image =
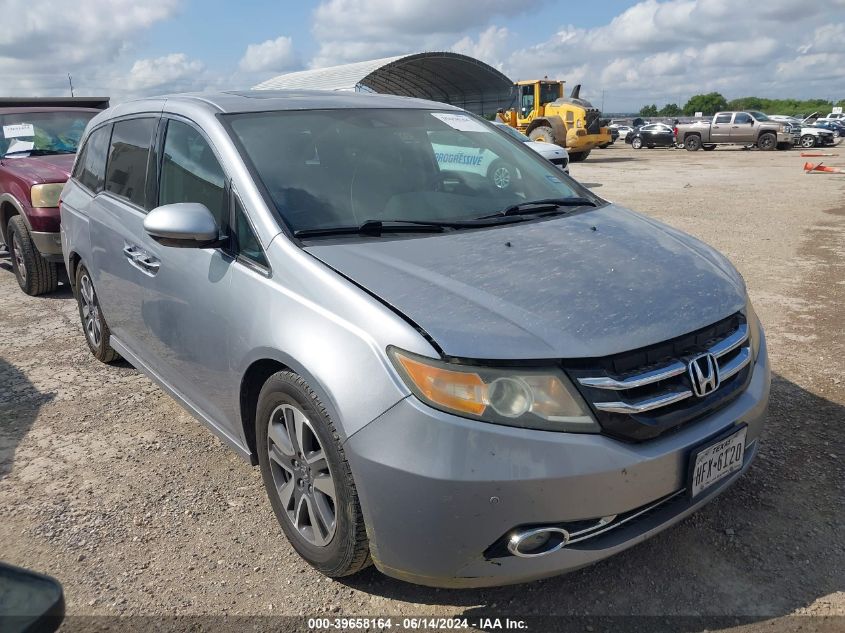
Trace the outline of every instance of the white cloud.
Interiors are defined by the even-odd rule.
[[[150,94],[155,93],[163,94],[201,89],[208,80],[204,76],[205,67],[201,62],[189,59],[184,53],[173,53],[168,55],[151,59],[143,59],[135,61],[129,72],[126,86],[129,92]]]
[[[71,3],[64,0],[4,0],[2,7],[2,27],[0,31],[0,74],[3,78],[3,92],[10,94],[67,94],[67,73],[74,74],[74,83],[85,93],[100,92],[109,85],[106,76],[110,70],[112,62],[126,52],[127,43],[155,24],[172,16],[182,0],[76,0]]]
[[[483,31],[474,39],[470,36],[466,36],[457,41],[451,48],[452,51],[479,59],[495,67],[501,69],[507,56],[507,44],[510,33],[507,28],[492,25]]]
[[[239,64],[241,70],[252,73],[261,72],[282,72],[292,70],[301,65],[294,49],[292,38],[285,36],[281,36],[275,39],[265,41],[259,44],[250,44],[247,49]]]
[[[541,0],[524,0],[520,3],[509,0],[477,0],[470,2],[451,0],[323,0],[314,11],[312,33],[320,47],[309,64],[316,68],[412,52],[450,49],[455,42],[455,37],[485,26],[495,16],[509,17],[528,11],[541,4]]]

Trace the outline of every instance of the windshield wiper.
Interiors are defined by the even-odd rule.
[[[295,237],[319,237],[339,235],[358,235],[378,237],[385,233],[411,233],[415,232],[436,233],[444,232],[448,229],[479,228],[522,221],[527,218],[513,217],[506,219],[500,214],[465,220],[441,221],[423,221],[398,219],[368,220],[357,226],[351,225],[297,230],[293,233]]]
[[[43,149],[29,149],[27,150],[17,150],[5,153],[2,157],[7,157],[20,154],[39,155],[69,154],[74,154],[75,150]]]
[[[549,198],[523,202],[509,206],[502,210],[493,214],[484,216],[477,219],[487,219],[489,218],[546,213],[550,211],[556,211],[562,208],[589,206],[595,207],[596,203],[590,199],[579,197],[570,197],[568,198]]]
[[[368,220],[359,225],[338,226],[297,230],[293,233],[295,237],[314,237],[338,235],[360,235],[377,237],[386,232],[398,233],[407,232],[442,232],[446,229],[465,225],[461,222],[414,221],[410,220]]]

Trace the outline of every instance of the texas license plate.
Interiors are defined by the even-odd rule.
[[[691,464],[688,484],[691,496],[694,498],[722,479],[741,469],[743,462],[747,427],[743,426],[735,432],[693,452],[690,459]]]

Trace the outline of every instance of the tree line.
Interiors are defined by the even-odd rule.
[[[669,103],[661,108],[657,108],[656,104],[647,105],[640,109],[639,115],[643,117],[653,117],[692,116],[697,112],[701,112],[705,115],[711,115],[718,111],[731,110],[755,110],[770,114],[795,115],[809,115],[816,111],[824,115],[830,112],[833,106],[845,106],[845,99],[834,102],[822,99],[809,99],[805,100],[789,99],[772,99],[756,97],[742,97],[728,101],[722,94],[716,92],[695,95],[682,107],[675,103]]]

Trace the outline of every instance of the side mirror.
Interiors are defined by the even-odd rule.
[[[62,585],[53,578],[0,562],[0,623],[5,631],[37,631],[45,633],[56,631],[61,624],[65,614],[65,603]]]
[[[149,212],[145,218],[143,223],[145,231],[156,241],[165,246],[188,248],[206,248],[219,244],[221,239],[218,225],[209,209],[204,204],[187,202],[164,205],[156,208]]]

